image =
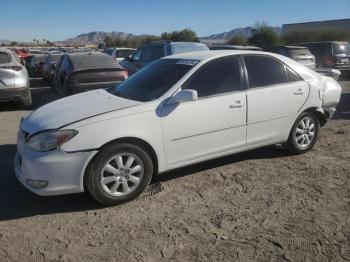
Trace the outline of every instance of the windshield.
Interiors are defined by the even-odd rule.
[[[350,54],[350,44],[348,43],[344,43],[340,44],[335,44],[333,45],[334,53],[337,54]]]
[[[110,89],[107,91],[113,94],[127,99],[140,101],[143,102],[151,101],[157,99],[167,91],[191,69],[196,64],[191,60],[167,59],[160,59],[145,67],[117,86]]]

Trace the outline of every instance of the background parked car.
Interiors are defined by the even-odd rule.
[[[261,48],[254,46],[250,46],[232,45],[215,45],[213,46],[209,46],[210,50],[247,50],[262,51],[262,48]]]
[[[42,71],[44,63],[46,56],[44,55],[30,55],[25,58],[26,63],[26,67],[28,71],[28,75],[31,77],[42,77]]]
[[[15,53],[8,49],[0,48],[0,101],[20,101],[24,107],[28,107],[32,104],[32,100],[30,91],[29,86],[29,80],[27,71],[25,67],[21,64],[20,60]]]
[[[301,46],[270,46],[272,47],[267,47],[263,49],[266,51],[271,52],[286,56],[312,69],[316,69],[315,57],[309,50],[307,47]]]
[[[60,53],[56,54],[50,54],[46,56],[43,66],[42,71],[42,76],[43,80],[49,83],[51,83],[52,79],[53,79],[54,71],[59,60],[62,55],[63,57],[63,53]]]
[[[107,48],[103,50],[104,53],[109,55],[111,56],[119,62],[123,60],[127,57],[129,57],[133,55],[135,53],[136,49],[132,48]]]
[[[198,51],[205,51],[209,50],[207,46],[203,44],[199,43],[189,42],[182,42],[160,41],[155,41],[144,45],[137,50],[131,58],[127,58],[119,63],[128,70],[129,75],[133,74],[145,66],[154,61],[160,58],[178,53],[182,53]]]
[[[55,89],[60,93],[65,96],[76,93],[89,90],[114,86],[126,79],[128,76],[127,72],[110,56],[97,52],[93,53],[79,53],[65,54],[60,59],[54,74],[55,82]]]
[[[25,59],[28,55],[29,57],[29,53],[28,50],[27,50],[23,48],[21,49],[14,49],[14,51],[16,54],[20,59]]]
[[[311,52],[316,58],[316,68],[332,68],[340,70],[343,75],[349,75],[350,71],[350,44],[347,42],[327,41],[329,42],[314,42],[297,44],[303,46],[308,47]]]

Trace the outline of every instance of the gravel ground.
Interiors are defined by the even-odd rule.
[[[222,158],[170,172],[156,178],[146,193],[134,202],[110,208],[101,208],[86,194],[80,194],[56,197],[39,197],[26,190],[16,181],[13,170],[12,161],[16,149],[15,142],[19,119],[29,111],[18,111],[15,105],[5,105],[0,108],[0,261],[282,261],[350,261],[350,93],[344,93],[335,119],[322,128],[319,140],[314,149],[304,155],[291,155],[282,149],[270,147]],[[49,89],[43,87],[32,90],[35,107],[57,98]],[[343,86],[349,86],[347,82],[342,82]]]

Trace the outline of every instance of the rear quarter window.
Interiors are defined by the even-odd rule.
[[[0,52],[0,64],[3,64],[11,62],[11,56],[8,54],[4,52]]]

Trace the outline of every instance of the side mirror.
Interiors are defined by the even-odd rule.
[[[173,104],[174,103],[182,103],[187,102],[194,101],[198,100],[198,95],[196,90],[188,89],[184,89],[186,90],[181,90],[178,92],[173,96],[169,99],[169,103]]]

